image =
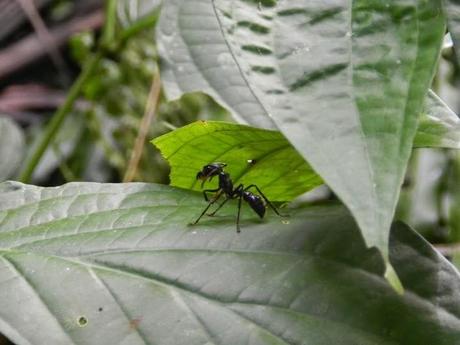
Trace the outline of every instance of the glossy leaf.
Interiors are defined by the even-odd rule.
[[[226,171],[230,174],[235,186],[241,183],[245,185],[256,184],[271,201],[288,201],[301,194],[323,183],[321,179],[290,144],[280,132],[223,122],[199,121],[154,139],[152,143],[158,147],[171,166],[170,184],[177,187],[196,190],[201,190],[201,182],[195,179],[197,172],[201,170],[204,165],[214,162],[222,162],[227,163]],[[210,183],[205,184],[206,188],[217,188],[217,178]]]
[[[402,224],[395,226],[392,238],[391,259],[407,289],[404,296],[396,294],[383,278],[384,265],[377,251],[366,247],[352,219],[342,207],[333,205],[294,209],[288,223],[271,214],[263,222],[250,212],[244,213],[242,234],[235,233],[234,220],[235,204],[224,209],[220,217],[208,218],[196,227],[186,226],[202,209],[204,202],[199,194],[159,185],[74,183],[55,188],[42,188],[13,183],[0,184],[0,280],[2,295],[0,299],[0,331],[18,344],[159,344],[289,344],[312,343],[316,345],[396,344],[415,345],[425,344],[452,345],[460,338],[460,276],[452,266],[418,235]]]
[[[433,75],[445,28],[440,0],[372,1],[242,1],[173,0],[165,3],[157,34],[163,59],[165,88],[170,97],[178,97],[184,92],[202,90],[209,93],[234,112],[237,118],[259,127],[272,128],[276,126],[344,202],[355,217],[369,246],[377,246],[387,258],[388,233],[416,130],[418,115]]]
[[[21,129],[14,122],[7,118],[0,117],[0,182],[13,177],[20,165],[24,156],[25,144],[24,135]]]
[[[430,91],[427,100],[424,113],[420,119],[417,133],[414,142],[415,147],[447,148],[460,149],[460,119],[434,92]]]

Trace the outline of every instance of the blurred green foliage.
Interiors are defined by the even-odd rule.
[[[83,95],[88,104],[84,114],[87,128],[68,163],[76,179],[101,181],[100,167],[105,166],[105,171],[110,171],[101,180],[116,182],[121,181],[125,172],[145,109],[154,73],[158,72],[158,57],[155,46],[153,28],[141,32],[124,43],[118,50],[103,57],[95,72],[83,86]],[[168,102],[161,96],[156,115],[147,137],[153,138],[199,119],[216,120],[224,120],[229,119],[227,112],[206,95],[197,93],[187,95],[176,101]],[[135,180],[150,182],[168,183],[169,168],[156,149],[149,145],[145,145]],[[70,50],[74,59],[81,65],[93,54],[96,40],[93,33],[85,32],[73,37],[70,43]],[[94,165],[94,159],[99,160],[99,164]],[[95,165],[97,172],[91,171]],[[88,155],[98,157],[88,158]]]

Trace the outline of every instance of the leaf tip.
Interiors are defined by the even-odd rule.
[[[399,278],[392,265],[388,262],[386,262],[386,268],[384,276],[385,278],[393,288],[399,295],[403,295],[404,291],[404,288]]]

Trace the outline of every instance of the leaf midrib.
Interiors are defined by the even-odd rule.
[[[256,93],[253,89],[251,83],[247,80],[247,76],[243,72],[237,59],[232,49],[227,40],[224,32],[222,23],[215,6],[215,0],[212,0],[211,2],[214,14],[218,22],[218,26],[227,48],[236,64],[241,76],[245,83],[248,88],[264,112],[267,118],[269,118],[272,124],[276,126],[275,122],[271,119],[270,112],[266,108],[263,102],[259,98]],[[192,54],[189,55],[192,56]]]

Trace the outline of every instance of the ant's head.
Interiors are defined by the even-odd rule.
[[[196,179],[202,180],[202,182],[201,186],[203,187],[204,182],[207,180],[211,180],[214,176],[219,175],[222,171],[223,173],[223,169],[227,164],[225,163],[216,162],[204,166],[201,171],[197,172]]]

